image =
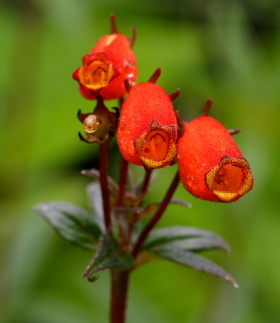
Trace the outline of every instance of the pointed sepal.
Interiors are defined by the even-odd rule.
[[[95,256],[83,275],[83,277],[87,277],[90,281],[94,281],[97,273],[104,270],[109,269],[127,269],[132,268],[134,264],[134,260],[131,254],[126,252],[121,254],[119,251],[119,247],[118,243],[112,236],[108,234],[104,234],[100,239]]]

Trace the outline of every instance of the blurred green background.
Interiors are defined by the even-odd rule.
[[[233,275],[240,285],[239,290],[214,277],[164,261],[152,262],[132,274],[128,307],[128,323],[272,323],[280,321],[280,218],[279,196],[280,78],[280,4],[278,0],[233,0],[229,1],[165,0],[118,1],[104,0],[9,0],[1,1],[0,14],[1,63],[0,84],[1,205],[0,244],[1,265],[0,272],[0,321],[4,323],[107,323],[109,300],[109,274],[102,272],[98,281],[92,285],[80,276],[93,256],[90,252],[84,252],[62,241],[42,218],[32,212],[32,207],[39,202],[65,200],[87,207],[85,188],[91,181],[80,174],[80,170],[97,166],[96,146],[78,141],[77,132],[83,130],[76,117],[78,108],[88,113],[95,105],[79,96],[77,83],[71,79],[71,74],[81,63],[81,57],[89,52],[99,37],[109,32],[109,13],[115,13],[120,31],[131,36],[130,26],[136,27],[138,33],[135,48],[140,73],[138,81],[146,81],[158,65],[163,69],[159,82],[169,93],[180,87],[183,94],[175,101],[175,107],[187,121],[199,115],[207,98],[215,100],[211,114],[229,128],[244,129],[235,138],[251,166],[255,179],[255,189],[234,204],[216,204],[195,199],[180,186],[174,197],[189,200],[194,207],[186,209],[181,206],[170,206],[159,226],[176,225],[189,225],[211,230],[223,236],[233,248],[230,256],[216,251],[205,255],[222,266]],[[177,167],[168,167],[157,171],[158,176],[152,187],[151,202],[161,199]],[[118,153],[114,141],[110,163],[112,177],[118,178]],[[143,168],[133,167],[136,176],[143,176]]]

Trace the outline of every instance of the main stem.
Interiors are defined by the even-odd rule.
[[[129,282],[130,270],[116,269],[111,269],[111,300],[110,319],[110,323],[125,323],[126,305],[127,301],[128,287]]]
[[[159,208],[152,219],[151,220],[144,229],[139,237],[134,249],[133,254],[134,257],[136,257],[140,251],[142,246],[150,232],[158,222],[161,218],[168,205],[169,204],[174,193],[180,181],[180,177],[178,172],[177,172]]]
[[[99,159],[100,180],[102,196],[103,206],[104,215],[106,231],[111,234],[112,232],[112,228],[110,210],[110,201],[108,183],[108,162],[109,144],[109,140],[107,140],[103,143],[99,145],[100,152]]]

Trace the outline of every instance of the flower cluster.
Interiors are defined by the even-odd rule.
[[[169,204],[175,202],[172,198],[180,182],[194,196],[200,199],[217,202],[234,202],[253,188],[253,177],[249,165],[231,136],[240,129],[228,130],[220,123],[208,115],[212,104],[210,98],[206,103],[201,116],[189,122],[184,121],[174,109],[172,102],[181,94],[179,89],[170,94],[166,93],[163,88],[156,83],[162,71],[158,67],[147,82],[137,83],[138,70],[134,53],[132,47],[135,41],[136,32],[133,28],[132,40],[118,32],[114,15],[111,15],[111,33],[102,37],[87,55],[82,57],[82,65],[73,74],[73,78],[78,82],[81,95],[88,100],[94,100],[95,106],[92,112],[86,113],[78,112],[78,119],[83,125],[85,136],[79,133],[80,140],[90,144],[97,143],[99,150],[99,168],[81,171],[96,180],[87,186],[91,209],[87,210],[68,202],[53,202],[37,205],[34,210],[46,219],[62,238],[83,249],[94,251],[94,255],[83,275],[91,282],[97,280],[99,271],[110,270],[111,276],[111,290],[110,323],[125,323],[125,312],[129,278],[132,271],[152,260],[165,259],[222,278],[238,288],[238,285],[231,275],[211,261],[195,253],[218,249],[228,252],[230,248],[224,239],[212,232],[194,227],[176,226],[154,229],[162,217]],[[148,194],[153,170],[163,168],[169,165],[178,168],[160,203],[146,203],[145,198]],[[110,154],[110,142],[115,136],[120,153],[120,165],[118,182],[109,176],[108,169]],[[143,179],[135,184],[129,171],[129,162],[145,169]],[[119,106],[108,109],[104,101],[118,98]],[[189,203],[176,199],[176,203],[189,207]]]
[[[160,74],[159,68],[148,82],[136,84],[138,72],[135,56],[132,50],[132,45],[135,39],[135,32],[132,41],[117,31],[114,16],[112,16],[112,33],[102,37],[88,54],[83,57],[82,64],[73,74],[73,78],[78,81],[81,94],[87,99],[99,101],[93,114],[78,114],[80,119],[89,138],[85,139],[80,135],[84,141],[101,143],[106,139],[116,136],[119,148],[122,155],[127,162],[142,166],[148,171],[177,163],[181,180],[185,188],[194,196],[204,200],[220,202],[234,202],[253,188],[253,177],[248,163],[232,138],[232,134],[220,123],[208,115],[208,111],[212,102],[208,100],[203,115],[190,122],[184,122],[174,110],[172,100],[180,94],[178,90],[169,96],[156,82]],[[119,111],[114,113],[110,111],[104,106],[103,100],[120,99],[121,105]]]

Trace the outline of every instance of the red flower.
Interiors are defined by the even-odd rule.
[[[240,151],[226,128],[213,118],[207,116],[203,116],[197,118],[189,123],[186,123],[184,134],[180,139],[178,145],[178,163],[181,179],[186,189],[196,197],[206,200],[221,202],[232,202],[237,200],[253,188],[253,177],[248,163]]]
[[[177,124],[176,117],[170,97],[161,87],[152,83],[148,82],[136,85],[130,90],[129,94],[122,107],[120,121],[117,136],[120,150],[124,158],[128,161],[134,164],[143,166],[147,169],[161,168],[166,166],[172,162],[177,156]]]
[[[136,65],[136,58],[130,46],[130,42],[126,36],[122,34],[114,33],[112,34],[103,36],[92,50],[90,54],[85,55],[82,60],[82,66],[77,69],[73,74],[73,78],[79,82],[80,86],[80,91],[83,96],[88,99],[96,99],[97,95],[100,94],[104,100],[114,99],[123,97],[127,92],[123,82],[129,75],[131,82],[135,82],[138,75],[138,71]]]

